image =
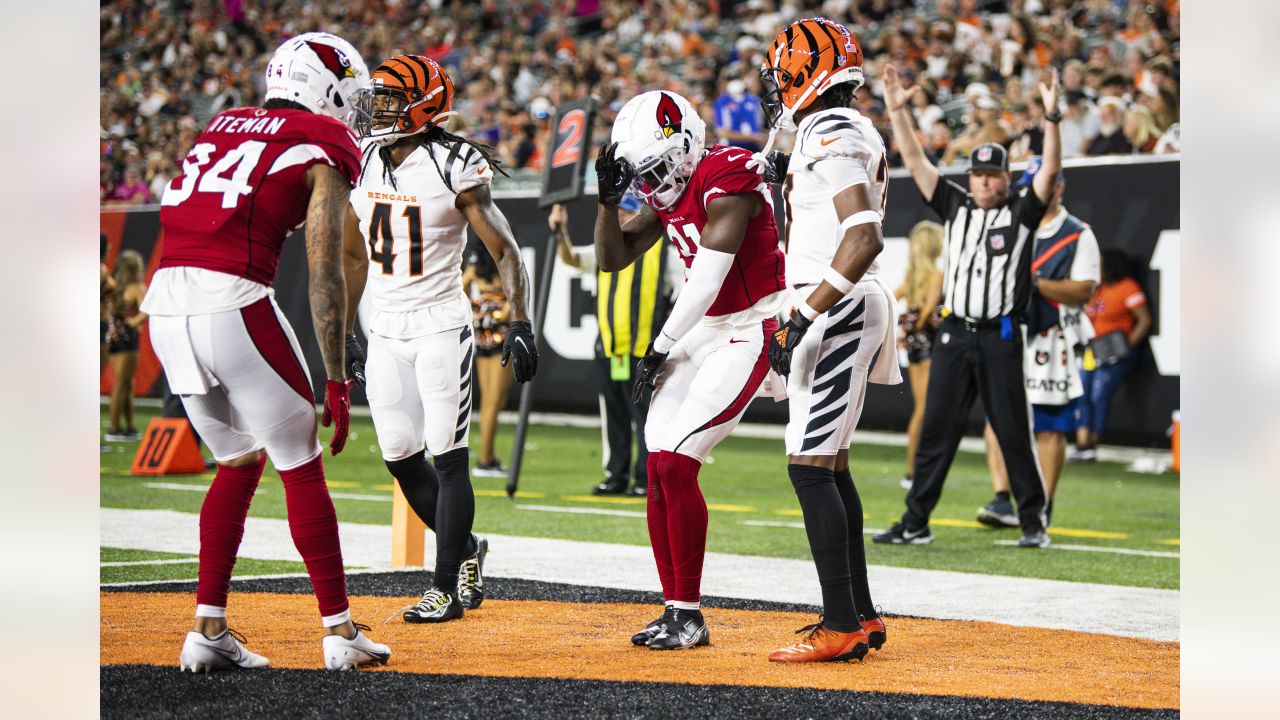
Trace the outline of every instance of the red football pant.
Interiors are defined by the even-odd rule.
[[[665,602],[674,600],[675,588],[674,574],[667,528],[667,506],[660,479],[660,467],[659,460],[666,451],[651,451],[647,457],[646,465],[648,482],[647,505],[646,517],[652,548]]]
[[[677,453],[663,451],[650,454],[648,464],[650,489],[647,515],[651,540],[665,600],[696,603],[700,601],[700,584],[704,558],[708,523],[707,505],[698,485],[698,475],[701,465],[696,459]]]
[[[288,520],[293,541],[306,566],[318,603],[321,616],[326,618],[349,610],[336,513],[326,486],[321,454],[310,461],[292,469],[279,471],[286,496]]]
[[[230,581],[250,504],[265,465],[265,454],[258,464],[238,467],[220,465],[203,503],[200,514],[200,544],[197,595],[197,604],[226,608]]]

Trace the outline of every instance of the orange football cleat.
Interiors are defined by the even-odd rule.
[[[864,620],[860,623],[863,630],[867,634],[869,647],[879,651],[887,640],[887,631],[886,626],[882,619],[878,617],[870,620]]]
[[[798,663],[805,662],[838,662],[854,659],[862,660],[868,651],[868,635],[861,629],[850,632],[838,632],[824,628],[820,622],[800,629],[797,633],[807,633],[802,641],[790,646],[772,652],[768,657],[769,661]]]

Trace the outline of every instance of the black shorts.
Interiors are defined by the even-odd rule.
[[[139,351],[140,346],[140,332],[136,329],[130,328],[119,335],[108,344],[108,354],[114,354]]]

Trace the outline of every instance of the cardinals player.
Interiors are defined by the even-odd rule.
[[[417,515],[436,533],[436,562],[432,587],[402,615],[406,622],[439,622],[462,618],[465,609],[478,609],[484,597],[481,572],[488,541],[471,533],[475,511],[468,456],[473,358],[472,309],[461,283],[461,263],[470,225],[497,264],[513,317],[504,340],[502,364],[512,363],[516,381],[529,382],[536,371],[538,357],[528,312],[528,274],[507,220],[492,201],[489,189],[496,165],[484,148],[446,131],[442,125],[452,113],[453,85],[445,70],[428,57],[403,54],[386,60],[373,72],[372,87],[359,98],[357,127],[365,140],[365,166],[346,218],[345,259],[348,284],[348,327],[353,327],[358,303],[367,285],[370,296],[368,359],[362,368],[372,416],[384,461]],[[360,377],[362,353],[357,336],[349,334],[347,346],[355,377]]]
[[[769,189],[747,164],[751,156],[745,150],[721,146],[705,147],[705,125],[689,102],[675,93],[654,90],[631,99],[619,112],[612,129],[612,143],[603,149],[597,161],[600,206],[595,229],[595,248],[599,269],[612,272],[628,266],[665,233],[687,268],[685,287],[650,350],[638,363],[633,400],[651,389],[653,394],[645,429],[648,458],[648,528],[666,605],[662,616],[634,635],[631,641],[659,651],[707,645],[710,637],[700,609],[700,584],[707,530],[707,507],[698,485],[699,468],[713,447],[733,431],[768,370],[767,341],[778,325],[774,317],[783,300],[784,269]],[[622,226],[615,207],[629,188],[647,204]]]
[[[777,36],[762,67],[765,112],[774,128],[796,126],[796,140],[784,181],[786,229],[787,284],[791,289],[788,321],[771,337],[769,353],[773,370],[786,377],[790,416],[785,436],[788,472],[801,507],[823,597],[823,620],[803,629],[804,640],[770,654],[768,659],[783,662],[838,661],[864,657],[870,647],[881,648],[886,633],[871,598],[864,550],[862,505],[848,468],[848,449],[863,406],[868,381],[894,384],[902,381],[893,350],[896,321],[893,294],[876,280],[876,258],[884,245],[880,228],[887,198],[887,168],[884,142],[870,121],[849,105],[863,81],[862,50],[845,27],[821,17],[796,21]]]
[[[308,570],[326,632],[322,644],[325,666],[332,670],[388,661],[390,649],[368,639],[350,619],[336,514],[325,483],[310,376],[298,342],[271,290],[285,238],[305,222],[311,311],[327,377],[322,424],[336,426],[329,448],[335,456],[345,445],[349,419],[349,382],[345,377],[342,334],[346,300],[340,252],[343,212],[360,170],[358,150],[351,130],[356,92],[368,83],[368,71],[356,50],[346,41],[327,33],[309,33],[286,40],[267,62],[265,105],[227,110],[214,117],[185,158],[182,175],[171,182],[162,197],[163,254],[142,308],[151,318],[151,340],[174,393],[180,395],[190,419],[219,465],[200,512],[200,554],[195,627],[186,637],[180,656],[181,668],[193,670],[266,667],[267,659],[244,648],[227,628],[226,610],[230,579],[250,504],[268,456],[281,476],[293,540]]]

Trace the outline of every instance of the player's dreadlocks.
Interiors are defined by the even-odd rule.
[[[852,82],[845,82],[830,88],[817,98],[817,106],[819,110],[824,110],[851,107],[856,91],[856,85]]]
[[[446,170],[467,146],[480,154],[482,159],[503,176],[509,177],[500,160],[493,154],[494,148],[489,145],[473,141],[448,131],[439,126],[434,126],[416,137],[421,146],[425,146],[436,143],[450,150],[445,166]],[[390,153],[390,147],[382,146],[376,148],[383,165],[383,177],[392,187],[398,189],[392,169],[393,165]],[[434,154],[430,154],[431,159],[440,177],[450,191],[454,191],[450,175],[437,161]],[[366,155],[361,173],[363,177],[375,146],[371,145],[366,150]]]

